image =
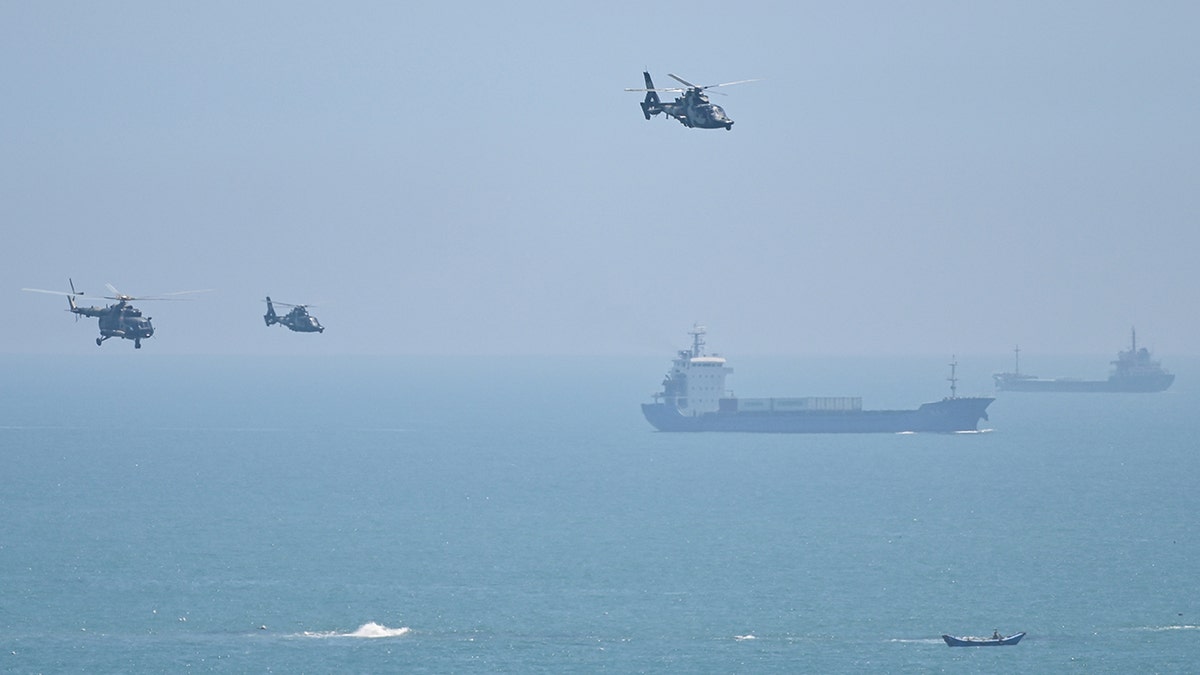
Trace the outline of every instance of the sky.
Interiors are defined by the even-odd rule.
[[[104,295],[106,282],[133,296],[212,288],[189,302],[138,302],[158,330],[141,350],[164,354],[429,355],[672,355],[696,321],[707,326],[709,345],[725,354],[863,355],[979,353],[1116,353],[1133,327],[1158,356],[1200,353],[1197,258],[1200,216],[1200,5],[1188,2],[507,2],[47,2],[0,1],[0,77],[4,90],[0,172],[0,287],[12,320],[0,337],[3,354],[104,354],[133,351],[128,340],[95,345],[95,319],[72,321],[63,298],[19,290],[28,287]],[[644,68],[664,87],[670,71],[700,85],[761,77],[712,97],[736,123],[731,131],[689,129],[662,116],[646,122],[638,106]],[[309,304],[328,330],[316,336],[263,325],[264,297]]]

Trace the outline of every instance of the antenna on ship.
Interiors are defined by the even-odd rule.
[[[1015,362],[1014,375],[1019,375],[1019,357],[1020,349],[1018,344],[1014,348]]]
[[[692,358],[701,356],[704,343],[703,336],[705,335],[706,331],[705,327],[696,322],[689,333],[693,338]]]
[[[951,385],[951,399],[957,398],[957,382],[956,371],[957,363],[956,356],[952,354],[952,362],[949,364],[951,368],[951,373],[949,378],[947,378]]]

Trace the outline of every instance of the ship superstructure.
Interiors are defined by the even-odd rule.
[[[725,397],[725,377],[733,372],[726,364],[726,359],[716,355],[704,355],[704,327],[697,325],[688,333],[692,338],[692,347],[678,352],[662,384],[663,391],[655,395],[656,399],[677,409],[682,416],[693,417],[720,410],[720,401]]]

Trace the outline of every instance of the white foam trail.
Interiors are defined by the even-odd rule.
[[[734,635],[734,639],[738,641],[753,640],[758,639],[752,634],[747,634],[745,635]]]
[[[411,629],[407,627],[402,627],[393,629],[374,622],[369,622],[348,635],[350,637],[373,638],[397,637],[407,634]]]
[[[412,630],[408,627],[392,628],[373,622],[369,622],[350,632],[325,631],[321,632],[306,631],[301,634],[305,637],[324,638],[344,637],[353,638],[366,638],[373,639],[404,636]]]

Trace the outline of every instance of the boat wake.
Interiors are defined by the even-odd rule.
[[[1189,625],[1185,624],[1183,625],[1151,626],[1142,627],[1134,629],[1138,631],[1153,632],[1175,631],[1190,630],[1200,630],[1200,625]]]
[[[946,432],[945,433],[964,435],[973,435],[986,434],[994,432],[994,429],[988,428],[983,429],[971,430],[972,429]],[[917,435],[921,432],[911,431],[900,431],[894,433],[897,435]],[[941,432],[932,432],[935,433],[943,433]]]
[[[893,638],[887,641],[894,643],[928,644],[942,644],[943,640],[939,638]]]
[[[373,622],[369,622],[350,632],[326,631],[321,632],[305,631],[300,636],[314,638],[366,638],[371,639],[399,637],[407,634],[412,630],[408,627],[392,628]]]

